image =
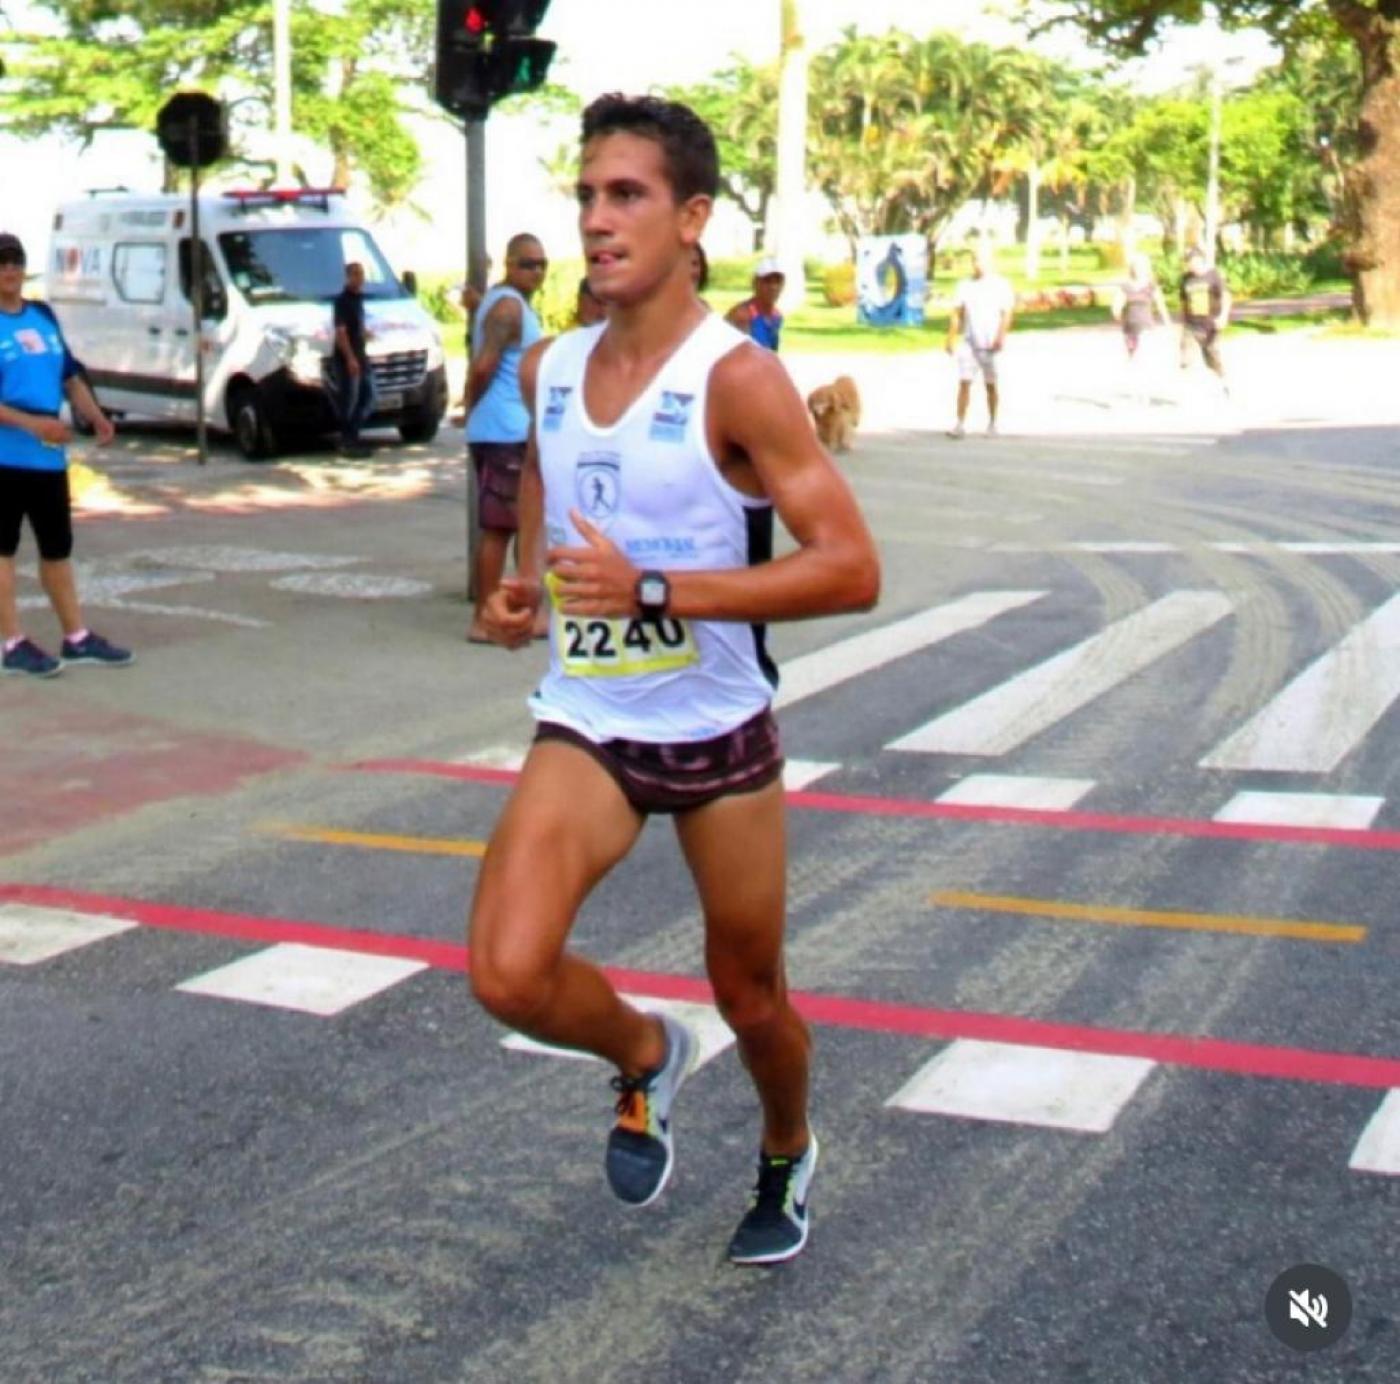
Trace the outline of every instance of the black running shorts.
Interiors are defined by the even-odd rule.
[[[640,814],[684,812],[722,797],[760,790],[780,778],[784,765],[777,726],[770,710],[766,709],[736,729],[715,738],[697,742],[655,743],[616,739],[596,743],[570,728],[546,720],[537,726],[535,742],[562,741],[586,751],[616,780],[631,806]]]
[[[13,558],[18,549],[23,522],[27,516],[33,530],[41,558],[47,561],[65,560],[71,556],[73,543],[69,482],[67,470],[43,470],[0,465],[0,557]]]

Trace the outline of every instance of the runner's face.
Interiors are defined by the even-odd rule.
[[[664,150],[657,141],[622,131],[598,136],[585,146],[577,189],[580,229],[590,286],[605,304],[635,302],[646,298],[665,280],[678,271],[690,277],[690,247],[697,242],[710,212],[710,199],[700,195],[678,204],[666,174]]]

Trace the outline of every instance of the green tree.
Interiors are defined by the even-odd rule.
[[[756,65],[736,56],[731,65],[704,83],[668,88],[664,95],[691,107],[714,131],[720,159],[722,194],[732,199],[753,223],[755,252],[764,244],[769,210],[776,186],[776,153],[778,114],[778,77],[776,64]]]
[[[816,57],[812,63],[809,164],[813,180],[826,196],[840,230],[853,242],[862,234],[921,232],[934,247],[949,219],[969,198],[1000,192],[1014,173],[1012,153],[1034,117],[1032,95],[1046,79],[1044,69],[1018,50],[965,42],[956,35],[938,32],[921,41],[899,31],[873,37],[847,31],[842,40]]]
[[[1343,170],[1342,218],[1348,243],[1346,261],[1354,279],[1354,307],[1361,320],[1400,330],[1400,0],[1043,0],[1053,22],[1076,22],[1094,41],[1122,52],[1141,53],[1167,24],[1195,24],[1213,13],[1227,26],[1258,25],[1294,52],[1304,43],[1346,41],[1356,52],[1361,80],[1357,155]]]
[[[157,109],[178,86],[204,88],[229,100],[235,147],[244,147],[249,130],[270,124],[272,84],[271,6],[268,0],[35,0],[58,24],[59,34],[16,34],[8,81],[0,96],[0,124],[24,137],[58,132],[86,146],[101,129],[117,128],[153,129]],[[293,126],[330,150],[336,183],[360,171],[380,206],[405,202],[421,173],[421,155],[405,123],[404,82],[421,86],[431,46],[434,0],[347,0],[338,14],[326,14],[306,0],[293,0]]]

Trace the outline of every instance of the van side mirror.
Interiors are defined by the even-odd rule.
[[[413,297],[417,297],[419,289],[416,271],[408,269],[401,274],[400,281],[405,291]]]

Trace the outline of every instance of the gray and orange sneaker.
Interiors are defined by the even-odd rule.
[[[605,1163],[608,1182],[615,1195],[624,1202],[637,1207],[648,1205],[660,1195],[670,1178],[674,1161],[671,1110],[676,1095],[693,1067],[698,1048],[696,1037],[687,1025],[669,1016],[661,1016],[667,1042],[667,1056],[660,1066],[637,1077],[614,1076],[611,1083],[618,1096],[616,1104],[617,1121],[608,1138]]]
[[[771,1265],[794,1258],[805,1247],[810,1227],[809,1203],[811,1186],[818,1158],[818,1142],[813,1134],[806,1150],[799,1158],[772,1156],[760,1153],[758,1176],[750,1207],[732,1237],[727,1253],[731,1262],[741,1265]]]

